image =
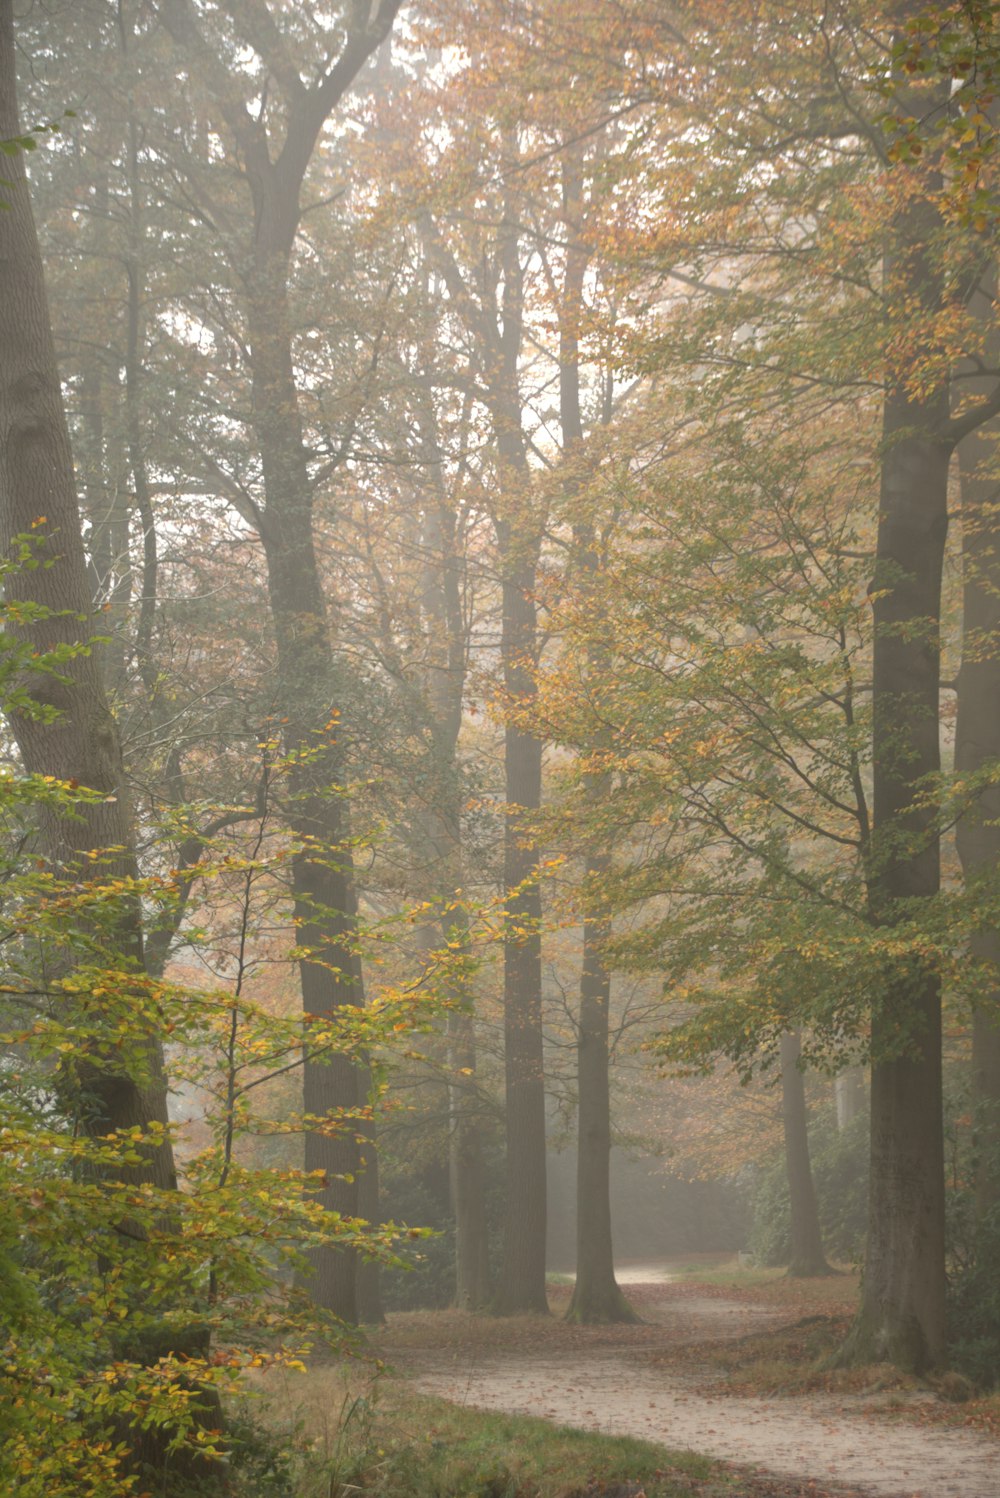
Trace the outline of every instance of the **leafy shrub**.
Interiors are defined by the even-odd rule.
[[[948,1322],[950,1337],[950,1357],[953,1367],[982,1388],[1000,1387],[1000,1209],[995,1209],[979,1230],[975,1255],[950,1274],[948,1292]]]
[[[382,1212],[384,1217],[413,1226],[431,1228],[437,1236],[397,1245],[396,1254],[405,1267],[384,1268],[382,1276],[382,1299],[387,1310],[437,1309],[449,1306],[454,1295],[455,1251],[453,1220],[424,1176],[391,1169],[383,1172]]]
[[[968,1126],[970,1115],[967,1097],[961,1093],[950,1110],[945,1139],[948,1151],[948,1189],[946,1199],[946,1236],[948,1276],[948,1323],[951,1365],[982,1388],[1000,1387],[1000,1204],[994,1205],[981,1223],[976,1221],[974,1131]],[[986,1162],[995,1177],[1000,1171],[1000,1159]]]
[[[867,1224],[868,1115],[859,1115],[844,1128],[838,1130],[833,1109],[820,1113],[810,1127],[811,1162],[825,1249],[829,1257],[840,1262],[853,1262],[861,1256]],[[759,1264],[774,1267],[790,1262],[790,1207],[784,1157],[780,1152],[760,1169],[754,1199],[754,1214],[749,1246]]]

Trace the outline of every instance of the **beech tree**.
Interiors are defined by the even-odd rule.
[[[102,794],[79,813],[46,812],[40,830],[45,859],[55,872],[80,875],[92,850],[118,850],[103,855],[107,876],[128,882],[137,879],[135,844],[117,726],[110,710],[100,668],[100,652],[79,637],[94,618],[76,496],[76,483],[23,152],[6,158],[6,210],[0,217],[5,274],[0,287],[4,357],[0,365],[0,547],[6,559],[27,536],[31,566],[11,573],[4,584],[7,597],[25,607],[19,634],[40,655],[66,658],[58,673],[26,681],[30,703],[12,719],[22,760],[29,773],[85,786]],[[87,1099],[81,1110],[95,1134],[158,1124],[162,1142],[146,1149],[134,1179],[172,1190],[177,1181],[167,1127],[166,1088],[159,1034],[147,1032],[143,1042],[145,1082],[95,1065],[82,1081]],[[6,3],[0,13],[0,138],[13,141],[21,135],[17,106],[13,6]],[[135,899],[124,907],[113,939],[124,960],[142,968],[143,950],[139,905]]]
[[[223,8],[237,38],[253,52],[257,65],[248,92],[231,66],[232,37],[217,34],[214,17],[203,16],[190,0],[164,0],[157,10],[216,118],[227,150],[226,173],[233,172],[245,198],[244,221],[233,229],[225,249],[238,278],[252,391],[252,425],[260,456],[264,501],[246,498],[242,514],[258,533],[264,551],[277,653],[277,699],[286,748],[299,759],[290,787],[289,818],[300,845],[292,871],[304,1012],[319,1022],[363,1001],[362,977],[355,939],[357,911],[347,808],[339,786],[346,724],[340,722],[341,677],[316,555],[313,521],[314,483],[305,442],[293,353],[288,283],[301,214],[303,181],[325,124],[392,27],[401,0],[352,4],[336,24],[306,26],[308,50],[300,61],[301,39],[288,34],[267,4]],[[364,1174],[377,1203],[375,1157],[370,1148],[361,1157],[354,1133],[322,1131],[329,1108],[364,1105],[368,1082],[349,1058],[321,1065],[307,1058],[304,1070],[304,1111],[318,1123],[306,1136],[306,1169],[326,1172],[323,1201],[344,1216],[358,1215],[358,1176]],[[357,1304],[357,1267],[349,1254],[323,1254],[315,1264],[311,1292],[317,1302],[348,1321],[380,1318],[380,1309],[369,1281],[369,1305]],[[220,173],[200,162],[195,167],[197,198]],[[250,103],[272,88],[282,100],[253,114]]]

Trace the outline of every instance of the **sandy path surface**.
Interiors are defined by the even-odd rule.
[[[783,1478],[815,1481],[825,1492],[846,1488],[878,1498],[1000,1498],[1000,1443],[990,1436],[939,1425],[925,1427],[877,1414],[866,1396],[827,1393],[800,1397],[750,1398],[704,1392],[704,1379],[696,1386],[683,1369],[656,1362],[656,1351],[700,1344],[726,1342],[788,1318],[788,1310],[668,1282],[673,1278],[666,1270],[650,1273],[653,1266],[635,1265],[622,1282],[648,1286],[651,1299],[642,1306],[646,1321],[642,1327],[587,1329],[594,1339],[586,1349],[563,1339],[582,1332],[559,1322],[523,1324],[523,1346],[488,1345],[478,1341],[475,1317],[465,1323],[468,1336],[448,1346],[408,1347],[401,1356],[419,1390],[478,1408],[534,1415],[579,1428],[638,1437],[675,1449],[687,1449]]]
[[[581,1428],[635,1436],[671,1447],[686,1449],[785,1476],[812,1479],[825,1486],[847,1485],[885,1498],[1000,1498],[1000,1445],[985,1437],[953,1429],[928,1429],[870,1419],[859,1413],[859,1399],[832,1398],[765,1400],[701,1396],[664,1372],[612,1356],[580,1362],[534,1358],[496,1359],[459,1368],[428,1368],[415,1379],[420,1390],[479,1408],[534,1415]]]

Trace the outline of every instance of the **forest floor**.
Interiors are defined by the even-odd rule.
[[[631,1437],[737,1464],[751,1493],[864,1494],[879,1498],[1000,1498],[1000,1397],[955,1402],[970,1391],[948,1376],[935,1386],[902,1377],[886,1365],[848,1372],[822,1371],[822,1359],[841,1339],[857,1300],[852,1276],[793,1282],[776,1272],[741,1270],[734,1262],[701,1261],[625,1266],[619,1277],[643,1323],[579,1328],[560,1319],[570,1295],[570,1283],[551,1285],[552,1317],[487,1318],[454,1311],[395,1313],[377,1340],[378,1352],[419,1394],[438,1396],[466,1408],[536,1416],[579,1429]]]

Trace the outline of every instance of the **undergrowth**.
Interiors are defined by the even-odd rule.
[[[482,1412],[411,1393],[396,1379],[376,1381],[359,1393],[345,1386],[340,1370],[315,1366],[297,1388],[289,1379],[267,1389],[264,1411],[277,1439],[297,1446],[296,1479],[288,1494],[274,1492],[274,1498],[640,1498],[734,1498],[751,1490],[716,1463],[697,1454],[672,1452],[640,1440],[578,1431],[533,1418]]]

